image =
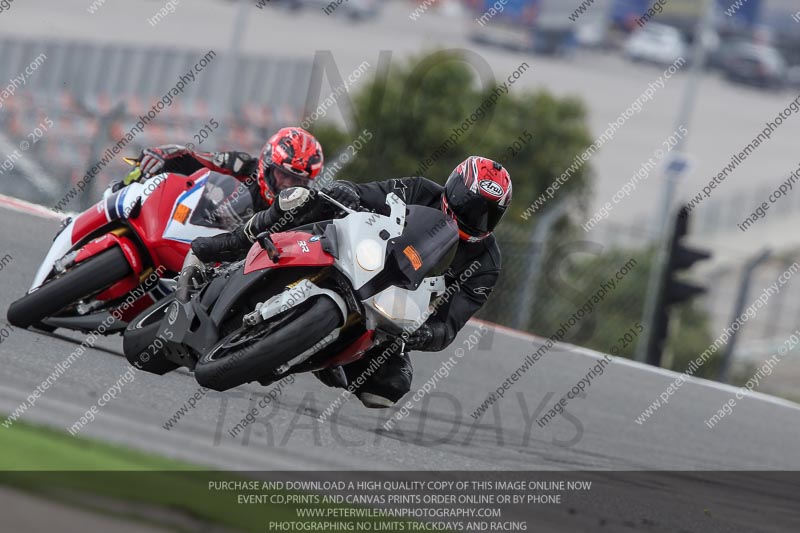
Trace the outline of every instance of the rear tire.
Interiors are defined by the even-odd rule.
[[[245,341],[237,341],[237,336],[247,335],[248,330],[240,328],[228,335],[199,360],[194,370],[196,380],[201,386],[219,391],[224,391],[261,378],[272,373],[278,368],[310,348],[323,339],[342,323],[341,311],[336,303],[326,295],[314,299],[310,306],[287,311],[285,315],[276,317],[265,323],[265,327],[275,321],[287,320],[286,324],[276,331],[268,333],[266,337],[259,337]]]
[[[123,340],[123,352],[129,363],[138,369],[158,375],[164,375],[180,366],[167,359],[161,350],[156,351],[154,347],[162,321],[174,299],[173,297],[168,297],[152,306],[140,314],[129,324],[124,333]]]
[[[122,250],[115,246],[79,264],[59,277],[46,282],[38,289],[11,304],[7,313],[7,319],[12,325],[22,328],[27,328],[41,323],[43,319],[53,316],[63,309],[85,297],[104,290],[131,272],[131,268]]]

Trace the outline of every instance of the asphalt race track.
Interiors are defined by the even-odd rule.
[[[762,473],[746,474],[744,478],[716,473],[712,485],[700,474],[660,473],[656,479],[626,478],[637,474],[588,472],[610,470],[800,470],[796,444],[800,435],[800,409],[796,404],[762,395],[746,397],[712,430],[703,423],[736,392],[731,388],[692,378],[650,420],[640,425],[634,420],[675,378],[675,374],[615,359],[580,398],[570,401],[564,413],[542,428],[535,421],[597,364],[598,354],[563,344],[544,356],[477,422],[470,415],[539,344],[533,337],[493,326],[472,351],[463,340],[479,328],[472,323],[448,350],[435,354],[414,353],[414,393],[461,347],[466,351],[426,398],[415,404],[408,417],[388,431],[381,426],[395,412],[366,411],[354,397],[325,423],[317,418],[340,394],[322,386],[311,376],[299,376],[235,438],[229,432],[268,390],[254,384],[223,394],[209,391],[168,431],[164,426],[199,389],[192,376],[182,370],[162,377],[139,372],[128,384],[119,379],[130,368],[121,354],[120,337],[101,338],[20,418],[66,431],[116,383],[123,383],[119,393],[79,434],[224,470],[284,470],[349,471],[353,470],[556,471],[584,471],[582,478],[604,483],[600,499],[590,492],[573,506],[537,507],[536,522],[551,531],[606,531],[608,525],[651,531],[684,531],[791,531],[796,523],[796,481]],[[15,329],[0,343],[0,413],[9,414],[85,339],[81,334],[59,331],[53,334]],[[10,329],[4,315],[8,305],[25,291],[59,224],[56,219],[0,208],[0,257],[6,257],[0,276],[3,315],[0,328]],[[706,508],[723,511],[711,516]]]
[[[596,365],[597,355],[566,345],[550,352],[532,367],[477,423],[470,415],[538,344],[530,337],[498,328],[482,338],[478,348],[468,350],[446,377],[439,380],[431,394],[415,405],[408,417],[388,431],[381,428],[389,413],[364,409],[354,397],[330,420],[320,423],[316,419],[340,393],[322,386],[311,376],[299,376],[294,384],[285,386],[275,402],[262,409],[255,423],[233,438],[229,432],[267,390],[254,384],[223,394],[208,392],[168,431],[163,426],[199,388],[189,373],[181,371],[161,377],[139,372],[80,434],[211,466],[229,469],[402,470],[592,470],[799,470],[800,410],[796,404],[759,396],[746,398],[712,430],[703,423],[735,393],[731,389],[699,380],[686,383],[642,426],[634,420],[675,378],[670,374],[615,359],[586,391],[586,398],[571,400],[564,413],[542,428],[534,422]],[[128,364],[122,357],[120,337],[103,338],[71,367],[21,419],[66,430],[126,372]],[[0,346],[0,412],[11,413],[51,371],[78,347],[83,335],[60,330],[53,334],[14,329]],[[25,291],[57,228],[57,221],[0,208],[1,255],[13,258],[0,273],[2,323],[8,305]],[[478,325],[469,325],[451,348],[439,353],[414,353],[414,391],[426,383]]]

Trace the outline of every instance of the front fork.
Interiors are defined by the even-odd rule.
[[[284,287],[282,291],[265,302],[257,304],[255,310],[243,317],[243,327],[252,327],[262,322],[294,307],[314,296],[325,295],[330,296],[343,312],[343,322],[347,322],[348,314],[346,304],[338,294],[328,289],[320,288],[317,284],[328,276],[329,266],[312,275],[304,277]]]

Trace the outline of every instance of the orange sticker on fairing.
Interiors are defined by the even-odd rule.
[[[182,204],[177,207],[175,212],[172,219],[184,225],[192,210],[183,204]]]
[[[409,245],[403,251],[403,252],[409,260],[414,270],[419,270],[422,265],[422,261],[417,251],[413,247]]]

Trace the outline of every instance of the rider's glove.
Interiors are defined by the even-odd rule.
[[[140,157],[140,168],[144,177],[149,177],[161,173],[167,160],[184,155],[190,151],[184,146],[174,144],[144,149]]]
[[[408,338],[405,342],[406,349],[422,351],[440,351],[444,342],[446,333],[444,324],[426,324],[421,325],[417,330],[410,334]]]
[[[356,209],[360,204],[360,196],[355,185],[346,181],[336,181],[330,186],[321,191],[340,203],[351,209]]]
[[[252,244],[245,234],[243,228],[240,227],[229,233],[224,233],[210,237],[200,237],[195,239],[190,246],[196,257],[205,263],[220,262],[232,262],[242,259],[246,254]]]

